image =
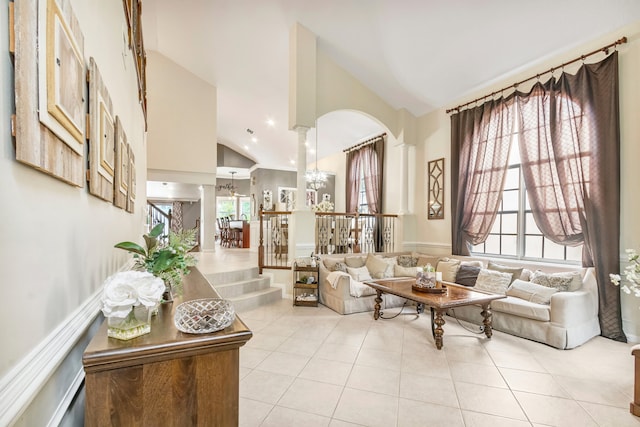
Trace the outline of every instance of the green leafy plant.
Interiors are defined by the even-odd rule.
[[[197,229],[186,230],[179,232],[169,232],[167,239],[163,242],[162,235],[165,224],[159,223],[147,234],[143,235],[146,247],[130,241],[120,242],[114,247],[133,253],[136,269],[146,271],[164,280],[166,285],[171,287],[172,291],[178,294],[182,293],[182,277],[190,272],[189,267],[196,266],[196,259],[188,252],[195,246]]]

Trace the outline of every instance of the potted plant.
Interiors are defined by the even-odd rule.
[[[182,277],[190,272],[189,267],[196,266],[196,260],[189,252],[195,245],[195,236],[197,229],[193,229],[176,232],[170,231],[165,242],[161,239],[165,224],[159,223],[147,234],[143,235],[146,247],[130,241],[120,242],[114,247],[133,253],[136,269],[146,271],[164,280],[166,287],[166,291],[163,297],[164,301],[172,301],[172,293],[180,294],[182,290]]]

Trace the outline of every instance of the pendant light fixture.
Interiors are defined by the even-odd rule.
[[[316,119],[316,125],[315,130],[316,134],[315,145],[315,166],[313,170],[306,171],[305,176],[307,183],[308,188],[312,189],[316,191],[322,188],[326,188],[327,179],[327,175],[325,172],[318,170],[317,164],[318,162],[318,123]]]

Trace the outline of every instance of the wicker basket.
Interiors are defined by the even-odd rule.
[[[179,305],[176,309],[174,317],[174,323],[179,330],[186,333],[192,333],[196,334],[213,332],[221,330],[231,325],[235,318],[235,312],[233,307],[229,301],[224,299],[210,298],[212,299],[200,299],[187,301]]]

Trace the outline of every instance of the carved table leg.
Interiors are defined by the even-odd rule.
[[[434,322],[436,326],[434,332],[434,336],[437,349],[440,350],[443,345],[443,335],[444,331],[442,327],[445,323],[443,316],[443,312],[439,310],[435,310],[435,317]]]
[[[378,290],[376,290],[376,294],[374,310],[374,320],[378,320],[380,316],[380,311],[382,299],[381,297],[382,293],[382,291]]]
[[[484,332],[487,338],[491,338],[492,336],[492,313],[490,307],[490,305],[486,304],[488,305],[483,305],[483,310],[481,313],[484,319],[483,322],[484,328]]]

